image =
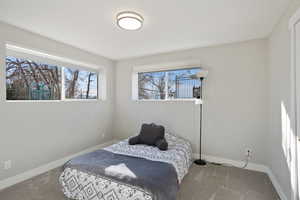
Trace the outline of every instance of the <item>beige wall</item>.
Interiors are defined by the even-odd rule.
[[[289,149],[289,134],[291,134],[289,129],[290,123],[285,119],[290,119],[291,113],[291,78],[290,62],[291,58],[290,45],[290,34],[288,27],[289,19],[300,6],[300,0],[293,0],[288,10],[275,27],[269,39],[269,80],[269,93],[270,91],[269,108],[270,112],[269,116],[270,122],[269,127],[270,131],[267,139],[269,146],[268,150],[267,163],[277,179],[288,199],[291,199],[291,181],[288,155]]]
[[[267,44],[266,40],[255,40],[251,41],[207,48],[203,48],[145,57],[121,61],[117,63],[116,72],[116,107],[114,131],[114,136],[118,138],[123,138],[137,134],[142,122],[155,122],[164,125],[168,131],[182,136],[188,139],[192,142],[195,153],[198,153],[199,117],[199,107],[192,102],[139,102],[131,100],[131,77],[133,67],[137,67],[143,65],[156,65],[162,63],[191,61],[191,60],[200,62],[203,67],[209,70],[209,75],[204,90],[206,100],[204,106],[204,137],[203,135],[204,154],[237,160],[243,160],[246,148],[253,148],[253,158],[252,162],[265,164],[266,149],[265,148],[265,137],[268,131],[267,120],[268,116],[267,101]]]
[[[88,53],[72,47],[14,27],[0,22],[0,100],[0,125],[1,129],[0,136],[0,180],[7,178],[50,162],[78,152],[92,146],[102,143],[111,139],[112,137],[111,131],[112,123],[113,103],[114,63],[108,59]],[[107,72],[107,90],[108,92],[106,101],[91,102],[31,103],[7,103],[4,96],[5,92],[5,44],[7,41],[56,55],[88,63],[96,64],[105,68]],[[9,170],[3,170],[3,162],[6,160],[12,160],[13,167]]]

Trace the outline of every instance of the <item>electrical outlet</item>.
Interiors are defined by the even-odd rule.
[[[105,133],[103,133],[102,136],[103,139],[105,137]]]
[[[252,157],[253,152],[252,149],[248,148],[246,148],[245,151],[245,156],[249,158]]]
[[[12,166],[12,161],[10,160],[8,160],[4,162],[4,169],[7,170],[11,168]]]

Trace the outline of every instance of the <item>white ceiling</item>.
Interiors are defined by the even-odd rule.
[[[0,20],[22,28],[77,47],[113,59],[121,59],[178,50],[233,42],[265,37],[269,35],[273,27],[288,5],[289,0],[23,0],[0,0]],[[138,31],[125,31],[117,27],[115,17],[117,13],[125,10],[136,11],[145,18],[144,27]]]

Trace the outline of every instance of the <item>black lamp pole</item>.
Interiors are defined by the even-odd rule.
[[[199,97],[201,100],[202,101],[200,105],[200,136],[199,147],[200,145],[199,150],[199,154],[200,158],[194,161],[195,164],[200,165],[206,165],[206,161],[202,159],[202,119],[203,103],[203,96],[202,92],[203,88],[203,79],[205,78],[201,77],[200,80],[200,93]]]

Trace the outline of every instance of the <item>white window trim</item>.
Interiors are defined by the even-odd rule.
[[[187,61],[169,62],[165,62],[157,64],[142,65],[136,66],[133,67],[133,73],[144,72],[163,71],[170,70],[183,69],[194,68],[195,66],[199,66],[200,69],[202,65],[201,64],[198,60],[189,60]]]
[[[73,102],[92,102],[105,101],[106,99],[107,88],[106,77],[106,70],[104,67],[93,64],[83,62],[63,57],[59,56],[51,55],[43,52],[30,49],[18,46],[11,43],[6,43],[6,52],[5,57],[9,55],[14,56],[18,58],[28,59],[33,60],[37,62],[45,62],[49,64],[57,65],[61,67],[61,98],[60,100],[7,100],[5,91],[5,101],[9,103],[50,103]],[[65,99],[64,82],[64,68],[73,68],[77,69],[86,70],[97,73],[98,79],[98,95],[97,99]]]
[[[188,61],[170,62],[158,64],[136,66],[132,68],[132,100],[138,102],[193,102],[196,104],[201,104],[204,102],[203,101],[196,98],[192,98],[186,99],[185,98],[171,99],[165,98],[167,99],[139,99],[138,94],[138,73],[149,72],[165,71],[172,70],[184,69],[197,68],[202,68],[200,62],[196,60],[190,60]]]
[[[71,65],[75,67],[77,66],[81,68],[79,69],[86,69],[95,71],[96,70],[98,71],[99,67],[100,68],[102,67],[94,64],[92,64],[83,62],[68,58],[59,56],[53,55],[40,51],[34,50],[27,48],[21,47],[10,43],[6,43],[6,50],[10,52],[10,51],[14,53],[22,53],[17,55],[19,55],[34,56],[34,60],[35,59],[43,58],[43,60],[45,59],[56,62],[54,64],[58,62],[59,64],[63,63],[63,65]]]

